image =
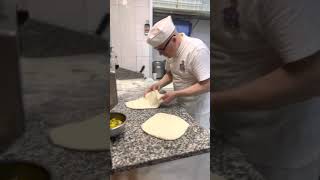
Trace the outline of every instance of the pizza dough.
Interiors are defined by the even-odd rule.
[[[104,114],[100,114],[90,119],[76,123],[67,124],[50,130],[49,137],[52,143],[56,145],[64,147],[69,149],[89,151],[104,151],[109,149],[110,145],[109,134],[107,122]]]
[[[161,97],[164,96],[157,91],[159,90],[154,90],[156,91],[152,91],[146,94],[146,96],[132,101],[126,102],[125,104],[128,108],[135,109],[143,109],[158,108],[162,102]]]
[[[175,140],[179,138],[185,133],[189,126],[189,124],[185,121],[179,117],[172,115],[164,113],[157,113],[141,125],[141,129],[142,128],[144,132],[155,137],[166,140]]]

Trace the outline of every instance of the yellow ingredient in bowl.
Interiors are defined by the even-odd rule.
[[[110,123],[110,128],[114,128],[122,124],[123,122],[120,120],[115,118],[111,118]]]

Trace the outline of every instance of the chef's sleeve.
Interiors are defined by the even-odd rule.
[[[197,78],[198,82],[206,80],[210,78],[210,52],[208,48],[202,48],[198,50],[197,49],[196,55],[192,58],[194,58],[192,62],[192,71],[193,75]]]
[[[320,50],[320,0],[265,0],[267,1],[262,1],[260,15],[261,30],[263,35],[266,39],[279,54],[281,56],[284,63],[288,63],[296,61],[312,55]]]

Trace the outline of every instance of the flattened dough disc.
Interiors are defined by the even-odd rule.
[[[135,109],[143,109],[158,108],[160,105],[162,101],[161,102],[161,97],[164,96],[157,91],[159,90],[154,90],[156,91],[152,91],[146,94],[146,96],[132,101],[126,102],[125,104],[128,108]]]
[[[90,119],[77,123],[73,123],[61,126],[50,130],[49,137],[52,143],[56,145],[64,147],[70,149],[88,151],[101,151],[108,150],[110,145],[109,144],[109,136],[107,131],[108,125],[104,114],[100,114]]]
[[[164,113],[157,113],[141,125],[141,128],[148,134],[161,139],[168,140],[175,140],[179,138],[185,133],[189,126],[189,124],[184,120],[177,116],[172,115]]]

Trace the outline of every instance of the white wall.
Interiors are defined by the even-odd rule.
[[[197,24],[196,25],[197,20],[191,20],[194,29],[193,30],[191,34],[192,37],[195,37],[201,39],[208,47],[209,49],[210,45],[210,20],[199,20]]]
[[[17,1],[15,0],[0,0],[0,14],[1,14],[9,18],[10,19],[15,20],[16,16],[16,5]]]
[[[87,5],[88,19],[88,31],[92,33],[94,33],[100,22],[105,14],[105,13],[110,12],[110,5],[109,0],[87,0]]]
[[[30,0],[17,0],[17,5],[19,10],[20,9],[27,10],[28,8],[28,1]]]
[[[93,33],[98,26],[99,23],[104,14],[109,11],[109,8],[107,0],[20,0],[22,5],[27,7],[30,13],[31,18],[33,18],[47,23],[62,26],[74,30],[84,32]]]
[[[134,71],[136,71],[136,52],[135,45],[136,41],[135,32],[135,9],[134,2],[130,1],[128,3],[126,6],[124,6],[116,0],[111,0],[110,11],[110,23],[111,45],[113,50],[117,56],[118,64],[119,62],[120,67]]]
[[[9,29],[15,31],[17,30],[16,11],[16,0],[0,0],[0,24],[6,23],[5,24],[5,26],[1,28],[5,28],[9,30]]]
[[[151,21],[151,15],[150,11],[151,5],[151,0],[127,0],[128,4],[125,6],[121,4],[123,0],[111,0],[110,11],[110,25],[111,45],[114,51],[118,57],[119,66],[132,71],[139,72],[142,66],[145,66],[144,75],[147,77],[151,77],[150,66],[151,49],[146,42],[146,37],[144,34],[144,25],[147,20]]]
[[[192,23],[192,27],[193,29],[191,35],[191,37],[199,38],[200,39],[210,48],[210,20],[199,20],[197,24],[197,19],[184,19],[189,21]],[[158,52],[159,51],[157,51],[153,49],[153,61],[161,61],[167,58],[163,57],[165,56],[160,56]],[[165,17],[163,17],[155,16],[154,18],[158,20]]]
[[[47,23],[61,26],[78,31],[82,31],[86,32],[88,28],[87,27],[87,19],[86,0],[53,0],[55,1],[49,0],[29,0],[28,6],[30,13],[31,18],[39,20]]]
[[[149,46],[146,42],[147,37],[144,33],[144,25],[148,19],[149,23],[153,20],[149,17],[152,17],[150,13],[150,9],[152,9],[151,2],[151,0],[136,0],[136,37],[137,41],[136,45],[137,57],[137,71],[139,71],[143,65],[144,66],[145,66],[144,72],[143,72],[146,77],[151,77],[151,63],[150,59],[151,55],[151,46]]]

